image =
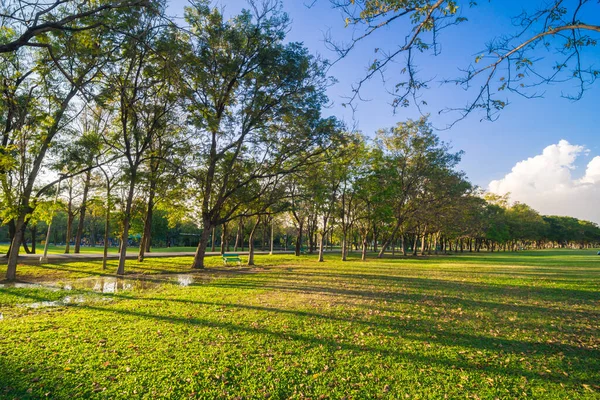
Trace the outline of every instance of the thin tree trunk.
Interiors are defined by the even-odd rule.
[[[30,229],[31,237],[32,241],[31,250],[31,254],[36,254],[36,250],[37,232],[37,224],[34,224]]]
[[[270,255],[273,255],[274,247],[274,218],[272,218],[271,221],[271,228],[270,247]]]
[[[233,251],[236,252],[238,251],[238,247],[242,231],[241,229],[242,225],[242,222],[240,217],[240,220],[238,224],[238,228],[237,230],[235,242],[234,246]]]
[[[215,244],[216,238],[215,236],[216,232],[216,228],[214,225],[212,228],[212,237],[211,252],[215,252],[216,247]]]
[[[378,237],[379,233],[375,225],[373,227],[373,252],[377,252],[378,248]],[[378,258],[381,258],[385,249],[382,249],[382,251],[378,256]]]
[[[260,223],[260,217],[258,217],[257,220],[252,229],[249,236],[249,245],[248,266],[253,266],[255,265],[254,260],[254,253],[255,249],[254,242],[254,235],[256,230]]]
[[[145,256],[145,252],[149,251],[151,242],[152,222],[153,216],[154,200],[156,189],[156,182],[153,180],[150,185],[149,189],[149,193],[146,212],[146,217],[144,221],[144,228],[142,237],[139,249],[138,258],[138,262],[142,262]]]
[[[417,248],[419,235],[415,233],[414,237],[413,246],[413,250],[412,255],[415,256],[418,254]]]
[[[368,239],[368,235],[367,234],[363,236],[362,241],[362,247],[361,260],[365,261],[367,256]]]
[[[318,258],[318,262],[324,262],[324,251],[325,237],[325,233],[323,233],[319,235],[319,245]]]
[[[110,195],[111,191],[110,184],[107,184],[107,194],[106,192],[107,198],[106,206],[105,223],[104,243],[103,254],[103,258],[102,269],[105,270],[107,265],[108,248],[109,240],[110,224],[111,208]]]
[[[345,231],[345,229],[342,234],[342,244],[341,248],[342,254],[342,261],[347,261],[347,235]]]
[[[25,235],[26,235],[26,229],[24,229],[23,232],[22,245],[24,250],[26,254],[32,254],[31,250],[30,250],[28,245],[27,243],[27,239]]]
[[[93,219],[90,222],[90,247],[95,247],[96,245],[96,225]]]
[[[8,227],[10,243],[12,244],[13,239],[14,240],[16,229],[15,225],[15,221],[16,220],[12,219],[8,222]],[[6,254],[10,254],[11,245],[10,244]]]
[[[72,211],[72,184],[69,187],[69,198],[67,212],[67,225],[66,232],[65,249],[64,254],[70,254],[70,244],[72,232],[72,226],[74,218],[74,214]]]
[[[297,232],[297,237],[295,249],[295,254],[296,256],[300,256],[301,252],[302,241],[303,229],[303,223],[299,223],[298,225]]]
[[[85,216],[87,208],[87,200],[89,191],[91,176],[91,171],[87,171],[84,183],[84,187],[81,206],[80,208],[78,225],[76,235],[74,253],[80,253],[80,245],[84,228]]]
[[[382,258],[390,243],[391,238],[395,237],[397,234],[400,228],[401,223],[397,223],[394,229],[388,239],[386,239],[382,245],[381,249],[378,254],[377,258]],[[374,251],[376,251],[376,242],[377,244],[376,236],[374,236],[374,243],[375,243],[374,247]]]
[[[221,255],[225,254],[225,249],[226,243],[225,245],[226,240],[227,230],[227,225],[226,223],[222,225],[221,232],[221,242],[220,251]]]
[[[117,275],[123,275],[125,271],[124,269],[125,265],[126,257],[126,253],[128,244],[128,240],[131,216],[131,212],[134,193],[136,177],[135,174],[132,174],[127,198],[126,202],[126,206],[123,218],[123,231],[121,237],[121,242],[119,258],[119,263],[117,271]]]

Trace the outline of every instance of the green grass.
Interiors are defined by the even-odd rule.
[[[166,247],[164,248],[152,248],[152,252],[194,252],[197,247]],[[85,246],[80,246],[80,253],[89,254],[103,254],[103,246],[90,247]],[[65,249],[64,245],[60,246],[48,245],[48,254],[64,254]],[[5,243],[0,245],[0,254],[6,254],[9,248],[9,244]],[[38,243],[36,249],[36,253],[41,255],[43,252],[44,246]],[[118,247],[108,247],[108,253],[118,253]],[[128,247],[128,251],[133,252],[139,251],[137,246],[132,246]],[[70,252],[73,253],[74,249],[74,245],[70,245]]]
[[[510,399],[515,398],[600,399],[600,258],[591,251],[542,251],[513,254],[488,254],[341,262],[332,254],[322,264],[314,261],[315,256],[257,256],[258,268],[236,267],[223,268],[218,257],[209,258],[209,269],[194,273],[195,283],[184,288],[176,283],[177,274],[189,272],[190,258],[152,259],[141,264],[128,260],[126,282],[135,283],[134,277],[143,277],[146,284],[111,293],[98,293],[75,282],[70,292],[34,287],[0,287],[0,310],[5,318],[0,321],[0,398],[267,398],[453,398]],[[78,278],[112,279],[113,263],[107,273],[97,262],[18,267],[21,280],[40,281],[45,277],[64,284]],[[59,301],[67,295],[78,299],[55,307],[27,308],[23,304],[44,301]]]

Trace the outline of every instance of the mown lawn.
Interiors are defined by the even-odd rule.
[[[141,264],[128,260],[129,277],[117,281],[110,271],[101,271],[99,263],[87,262],[38,267],[20,265],[18,273],[23,281],[54,280],[59,287],[70,286],[70,291],[43,287],[0,287],[0,398],[332,398],[434,398],[546,398],[555,399],[600,398],[600,257],[591,251],[547,251],[512,254],[492,254],[339,262],[336,255],[327,256],[325,263],[317,263],[312,256],[257,256],[258,268],[220,266],[216,256],[208,269],[188,275],[191,258],[150,259]],[[56,306],[26,307],[46,300]]]

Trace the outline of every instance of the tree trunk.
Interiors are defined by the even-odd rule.
[[[24,229],[23,232],[22,245],[24,250],[26,254],[32,254],[32,252],[29,248],[27,242],[26,233],[26,229]]]
[[[242,232],[242,221],[240,217],[240,220],[238,224],[238,228],[237,230],[235,242],[233,250],[235,252],[239,251],[238,250],[239,243]]]
[[[373,251],[376,252],[377,252],[378,248],[378,237],[379,233],[374,223],[373,230]],[[378,258],[381,258],[385,249],[382,249],[382,251],[378,256]]]
[[[31,250],[31,254],[36,254],[36,250],[37,230],[37,224],[34,224],[30,229],[31,237],[32,241]]]
[[[216,236],[215,238],[216,231],[216,227],[213,226],[212,229],[212,237],[211,252],[215,252],[216,246],[215,247]]]
[[[272,218],[271,223],[271,228],[270,247],[270,255],[273,255],[274,247],[274,218]]]
[[[220,251],[221,255],[225,254],[226,239],[227,231],[227,225],[226,223],[222,225],[221,230],[221,242]]]
[[[24,231],[26,227],[24,220],[24,213],[17,218],[15,222],[15,233],[11,244],[10,251],[8,256],[6,278],[8,281],[12,281],[16,279],[16,273],[19,250],[20,249]]]
[[[71,194],[72,190],[70,188],[69,200],[68,205],[67,216],[67,225],[66,232],[65,249],[64,254],[69,254],[70,252],[70,243],[72,231],[72,226],[74,218],[74,214],[72,211],[72,205]]]
[[[135,174],[132,174],[127,198],[126,202],[126,206],[123,218],[123,229],[121,237],[121,241],[119,259],[119,263],[117,271],[117,275],[123,275],[125,271],[124,270],[126,258],[126,253],[128,244],[128,240],[131,216],[131,212],[134,193],[136,177]]]
[[[154,200],[156,188],[156,182],[153,180],[150,185],[149,190],[149,194],[146,212],[146,217],[144,221],[144,228],[139,250],[138,258],[138,262],[142,262],[144,260],[145,252],[149,251],[151,243],[152,222],[153,216]]]
[[[14,240],[16,229],[15,225],[15,221],[16,220],[12,219],[8,222],[8,227],[10,243]],[[11,245],[10,247],[10,244],[6,254],[10,254]]]
[[[321,233],[319,236],[319,245],[318,258],[318,262],[324,262],[324,256],[323,258],[324,253],[325,235],[327,233]]]
[[[414,236],[413,246],[413,250],[412,255],[415,256],[418,254],[417,248],[419,236],[420,235],[416,234]]]
[[[342,254],[342,261],[347,261],[347,235],[345,231],[345,229],[342,234],[342,244],[341,248]]]
[[[95,247],[96,245],[96,223],[95,225],[93,218],[90,222],[90,247]]]
[[[204,261],[206,253],[206,249],[208,245],[208,241],[211,229],[213,233],[213,239],[214,237],[214,227],[210,227],[210,223],[208,220],[204,220],[203,228],[199,243],[197,248],[192,266],[193,269],[204,269]]]
[[[301,252],[302,241],[303,229],[303,223],[299,223],[298,225],[297,232],[297,237],[295,249],[295,254],[296,256],[300,256]]]
[[[110,184],[107,184],[107,194],[106,192],[107,199],[106,207],[105,224],[104,243],[103,254],[103,258],[102,269],[105,270],[107,264],[108,246],[109,240],[110,224],[111,208],[110,195],[111,191]]]
[[[78,225],[76,235],[74,253],[80,253],[80,247],[84,226],[86,210],[87,210],[87,200],[88,196],[91,177],[91,171],[87,171],[84,183],[84,187],[81,206],[80,208]]]
[[[267,233],[268,227],[267,223],[265,223],[262,228],[261,247],[261,251],[266,251],[267,241]]]
[[[260,223],[260,217],[258,217],[257,220],[252,229],[249,236],[249,245],[248,266],[253,266],[255,265],[254,260],[254,252],[255,248],[254,243],[254,235],[256,230]]]
[[[368,242],[368,235],[364,235],[362,239],[362,247],[361,260],[366,261]]]
[[[383,242],[381,249],[378,254],[377,258],[382,258],[389,245],[392,238],[396,236],[400,228],[401,224],[397,223],[391,234],[388,239]],[[374,243],[375,243],[374,247],[374,251],[376,251],[376,247],[377,240],[374,232]]]

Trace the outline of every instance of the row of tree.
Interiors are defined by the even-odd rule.
[[[435,136],[425,117],[380,131],[372,143],[357,133],[350,133],[337,118],[322,116],[328,79],[326,62],[310,54],[302,44],[285,42],[289,21],[276,2],[250,3],[252,9],[227,20],[219,10],[199,0],[186,7],[184,28],[165,18],[165,2],[154,1],[88,4],[60,1],[55,7],[40,3],[16,2],[1,6],[0,56],[0,217],[11,243],[7,259],[7,280],[15,279],[19,252],[29,232],[36,238],[37,221],[51,222],[57,208],[65,208],[64,242],[77,253],[83,240],[103,243],[105,254],[117,234],[120,258],[117,274],[125,273],[125,257],[131,234],[139,234],[139,262],[151,247],[155,223],[164,218],[171,227],[184,224],[197,226],[197,249],[192,268],[203,268],[206,251],[218,228],[224,244],[235,228],[238,241],[248,243],[252,265],[255,237],[275,220],[295,229],[297,254],[308,241],[310,251],[317,248],[322,261],[326,238],[340,242],[344,260],[353,243],[359,245],[365,258],[369,243],[380,255],[402,242],[403,248],[442,249],[473,242],[474,249],[525,245],[530,241],[543,241],[517,224],[500,222],[515,206],[503,212],[488,203],[455,167],[461,158]],[[94,214],[104,222],[103,228],[85,224]],[[580,238],[568,235],[567,242]]]
[[[225,203],[221,212],[224,222],[207,229],[197,223],[198,207],[174,197],[185,193],[198,201],[192,179],[179,174],[178,180],[160,183],[155,180],[144,181],[132,201],[129,234],[126,245],[139,245],[139,262],[151,246],[189,245],[206,236],[203,248],[219,246],[221,252],[244,250],[247,243],[251,253],[249,263],[253,263],[253,250],[257,244],[264,249],[286,249],[294,244],[296,254],[318,252],[320,261],[327,246],[336,246],[345,261],[349,251],[359,250],[364,260],[370,250],[382,257],[386,251],[417,254],[457,251],[492,251],[555,247],[587,248],[600,244],[600,229],[596,224],[569,217],[543,216],[523,203],[509,204],[506,196],[484,194],[466,180],[463,174],[455,169],[461,154],[452,152],[434,133],[426,119],[400,123],[394,128],[379,131],[373,142],[358,134],[339,135],[340,142],[313,158],[309,167],[296,169],[249,199],[247,192],[235,194]],[[23,244],[26,251],[34,253],[38,232],[48,228],[44,222],[55,213],[53,242],[66,243],[65,252],[69,253],[71,240],[77,254],[81,244],[110,246],[122,244],[123,218],[129,197],[129,183],[122,174],[109,175],[93,169],[66,179],[57,202],[40,203],[29,220],[29,234],[25,234]],[[86,150],[76,140],[73,144],[84,155]],[[106,191],[112,185],[113,193],[107,202]],[[177,170],[168,175],[175,179]],[[151,170],[149,165],[141,171]]]

